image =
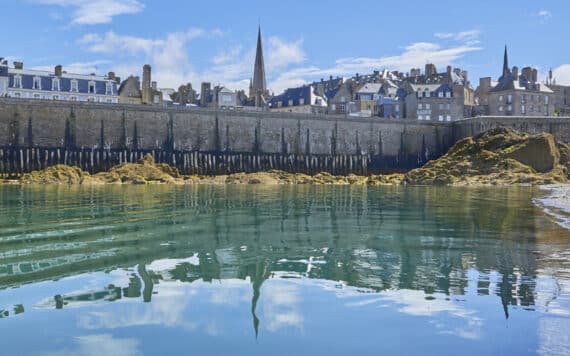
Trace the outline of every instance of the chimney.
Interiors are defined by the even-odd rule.
[[[109,80],[115,80],[116,78],[115,73],[113,72],[109,72],[107,77],[108,77]]]
[[[117,84],[120,84],[121,82],[121,78],[119,77],[115,77],[115,80]]]
[[[490,89],[491,85],[491,77],[483,77],[485,78],[480,78],[480,82],[479,85],[481,88]]]
[[[154,80],[151,84],[152,89],[155,91],[157,91],[157,82],[155,81]]]
[[[468,71],[462,71],[462,73],[461,73],[463,78],[464,78],[465,85],[467,85],[469,81],[468,75]]]
[[[317,95],[323,97],[324,95],[324,85],[323,83],[319,83],[317,86]]]
[[[538,82],[538,72],[536,68],[532,70],[532,82],[534,83]]]
[[[519,74],[519,68],[516,66],[515,65],[512,69],[512,73],[515,80],[518,80]]]
[[[62,75],[62,67],[61,65],[57,65],[56,67],[55,65],[54,71],[54,75],[57,77],[61,77]]]
[[[524,67],[522,70],[522,75],[527,81],[531,82],[532,80],[532,68],[528,67]]]
[[[24,66],[24,63],[22,62],[14,62],[13,65],[14,63],[14,68],[17,69],[22,70]]]

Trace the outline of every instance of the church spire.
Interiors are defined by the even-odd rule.
[[[253,85],[252,83],[253,92],[256,96],[256,102],[258,102],[257,96],[261,96],[265,95],[266,91],[266,82],[264,61],[263,54],[262,42],[261,27],[259,27],[258,32],[256,55],[254,68]]]
[[[506,44],[505,47],[504,58],[503,73],[504,78],[510,74],[510,70],[508,62],[508,52]]]

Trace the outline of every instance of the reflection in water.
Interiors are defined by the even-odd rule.
[[[242,298],[248,299],[253,332],[257,338],[262,328],[271,332],[287,327],[301,327],[305,318],[298,305],[309,285],[332,291],[339,298],[352,297],[349,306],[396,305],[399,312],[414,316],[433,317],[435,331],[474,340],[480,338],[482,321],[475,306],[461,305],[468,296],[497,296],[504,319],[508,319],[513,308],[569,316],[570,245],[568,232],[551,223],[531,202],[537,191],[529,188],[490,189],[434,188],[297,187],[156,187],[56,187],[38,188],[0,187],[0,288],[5,289],[99,272],[124,271],[118,281],[69,292],[58,291],[33,305],[19,305],[0,309],[0,318],[22,313],[32,307],[41,310],[89,306],[95,303],[140,301],[165,308],[188,309],[190,296],[208,284],[230,294],[234,285],[241,292],[211,298],[220,301],[241,303]],[[82,316],[82,325],[88,329],[141,323],[116,320],[102,312]],[[448,329],[447,321],[435,318],[441,311],[467,321],[468,326]],[[167,314],[168,323],[190,329],[197,327],[173,314]],[[156,311],[140,319],[152,323],[160,318]],[[214,335],[219,327],[210,323],[206,328]],[[250,290],[249,298],[242,289],[246,284]],[[136,340],[119,340],[137,346]],[[544,320],[541,329],[552,327]],[[358,296],[376,296],[358,301]],[[94,335],[95,340],[110,335]]]

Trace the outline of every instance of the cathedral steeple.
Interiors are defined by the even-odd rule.
[[[258,33],[256,55],[254,69],[254,73],[252,87],[252,91],[255,96],[256,106],[262,106],[261,103],[260,97],[265,95],[266,91],[266,81],[264,61],[263,53],[262,42],[261,28],[259,26]]]
[[[503,72],[503,76],[505,77],[507,76],[511,73],[510,70],[508,62],[508,52],[506,44],[505,47],[504,57]]]

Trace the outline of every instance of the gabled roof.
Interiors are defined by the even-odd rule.
[[[361,94],[365,94],[370,93],[375,94],[379,93],[381,88],[382,88],[382,84],[380,83],[368,83],[359,89],[357,93]]]

